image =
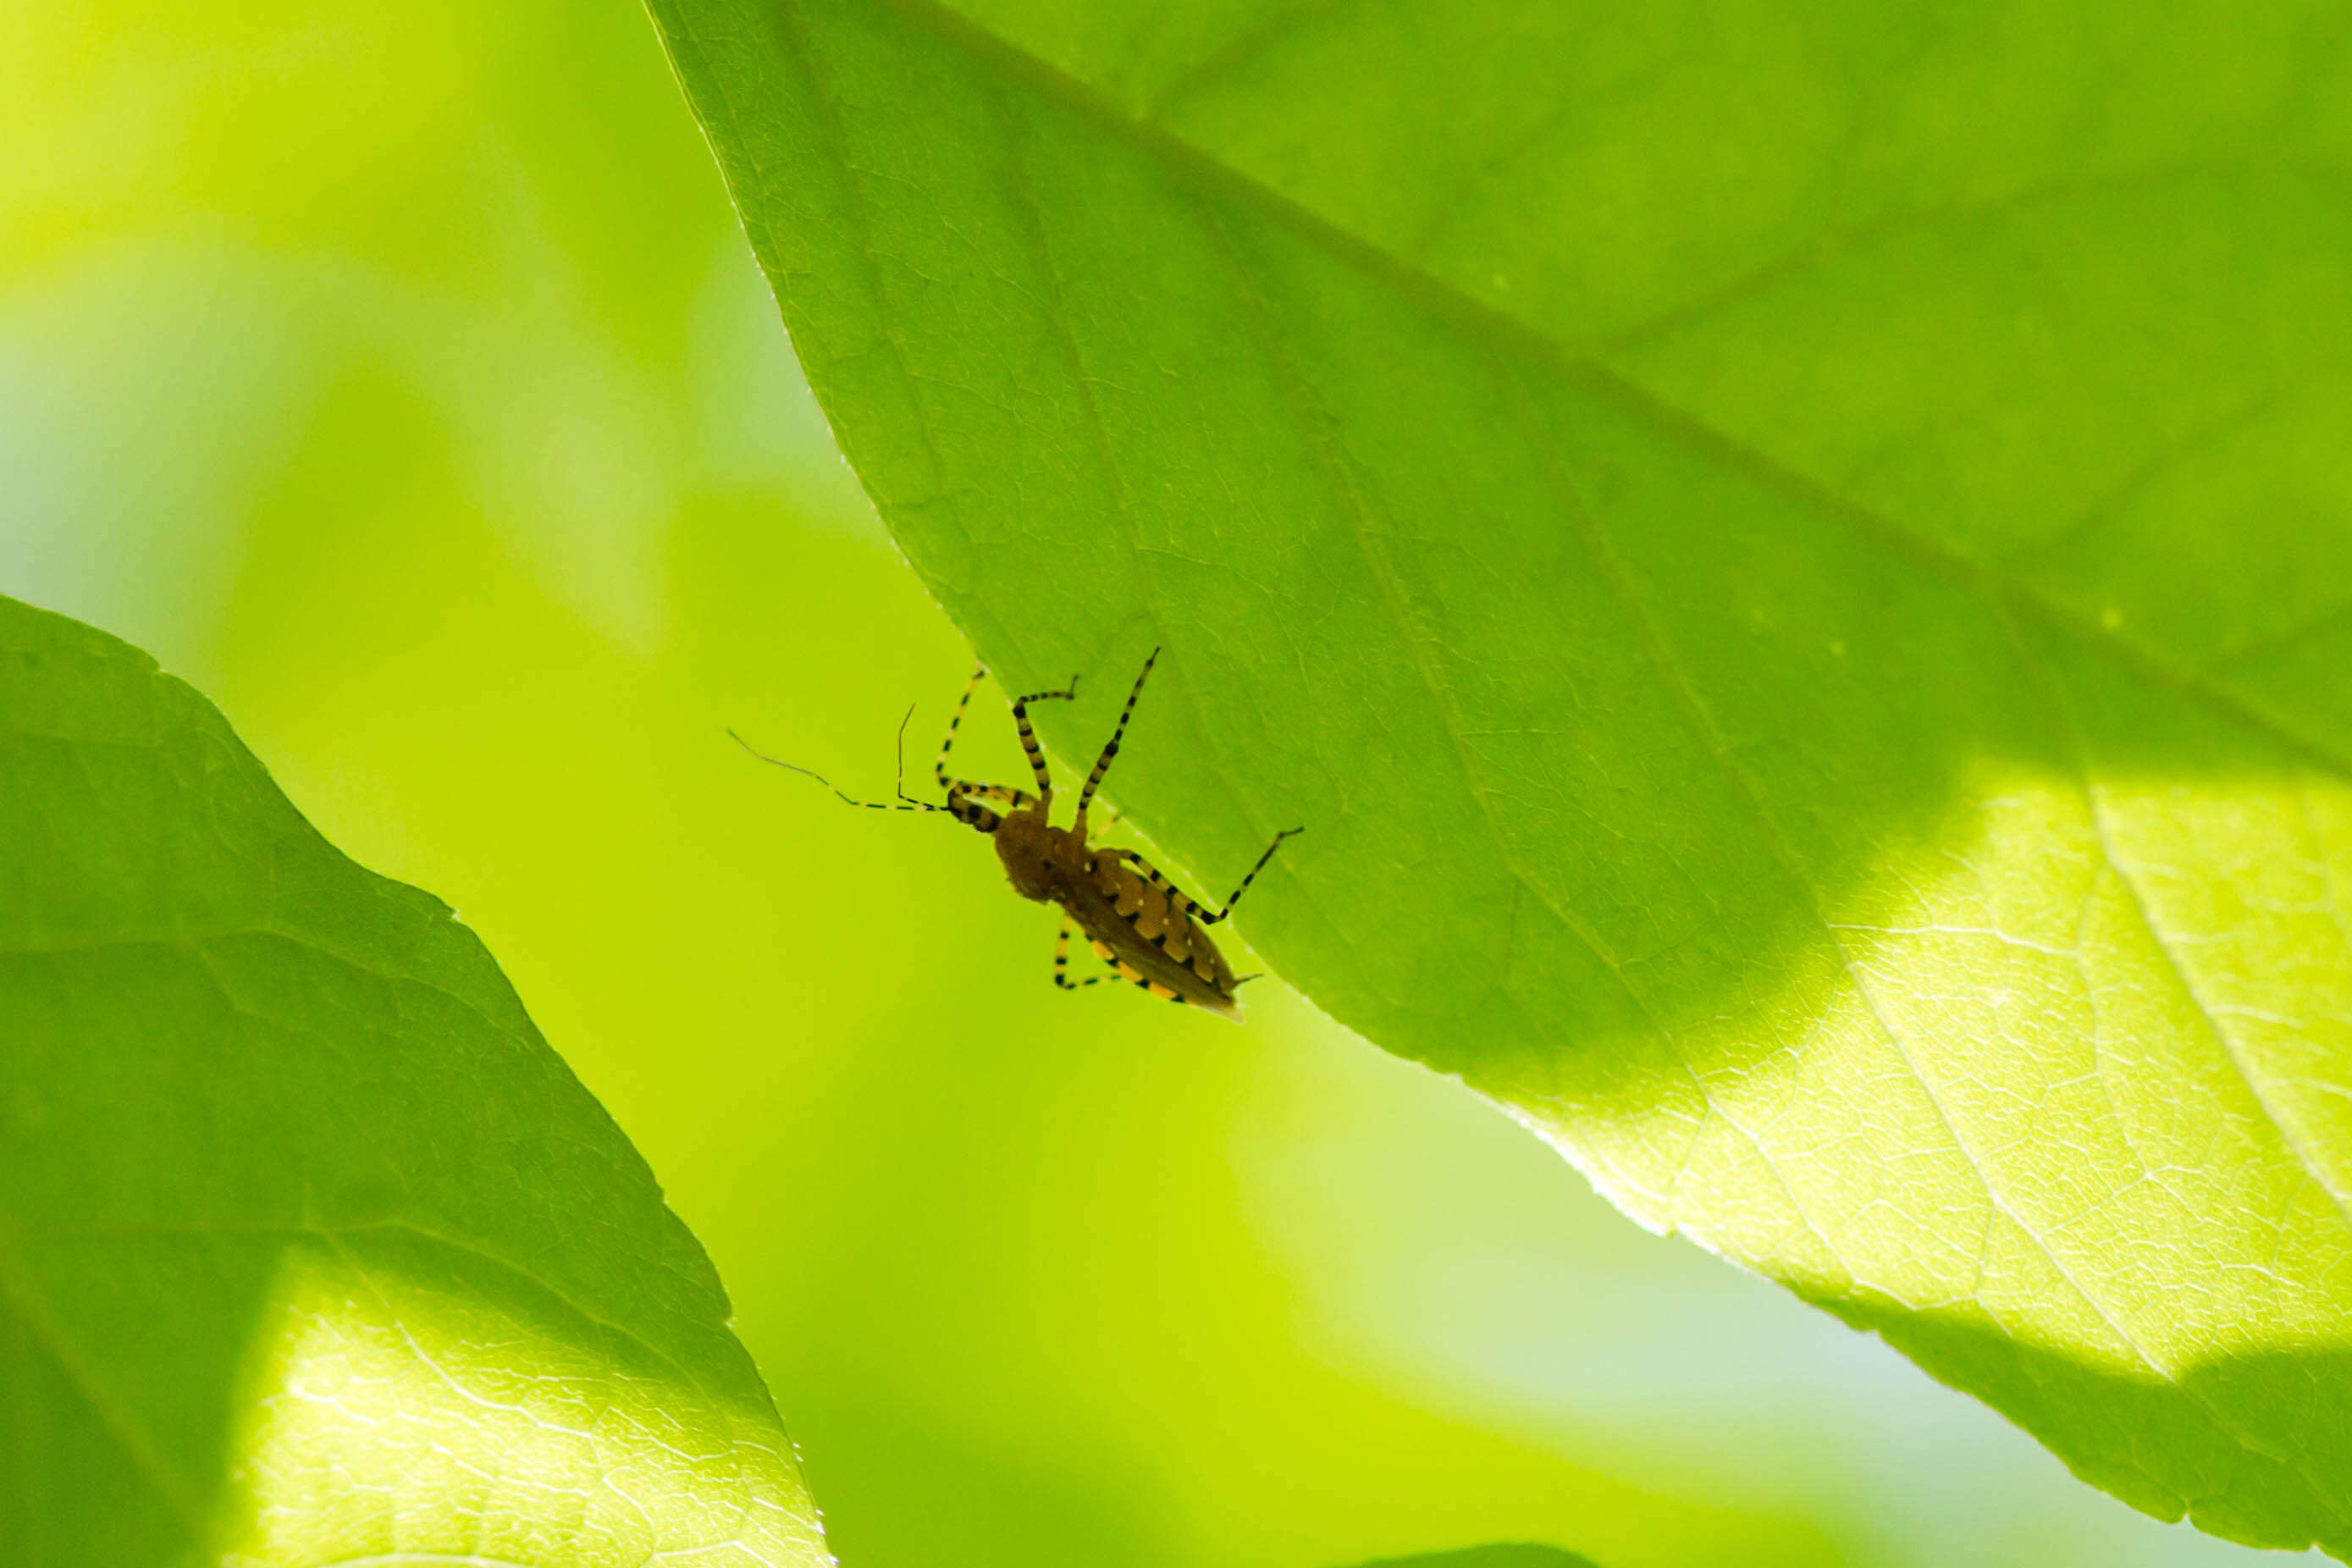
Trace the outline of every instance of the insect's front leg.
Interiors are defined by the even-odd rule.
[[[959,782],[951,780],[947,773],[946,764],[956,740],[961,722],[973,692],[987,674],[985,665],[977,665],[954,709],[941,745],[935,760],[935,776],[942,790],[952,793]]]
[[[972,695],[988,673],[985,666],[977,664],[954,709],[934,763],[935,779],[948,797],[948,810],[968,824],[992,832],[998,819],[996,814],[985,810],[979,803],[994,803],[1016,812],[1034,805],[1036,797],[1012,786],[952,778],[946,766]],[[1023,733],[1034,760],[1034,743],[1024,721]],[[1023,700],[1038,700],[1036,696]],[[1068,695],[1049,693],[1043,696]]]
[[[1076,676],[1073,675],[1069,687],[1060,690],[1029,693],[1014,699],[1012,709],[1020,742],[1031,765],[1040,796],[1048,801],[1052,799],[1052,783],[1041,748],[1034,735],[1026,712],[1028,703],[1051,700],[1074,700]]]
[[[1009,810],[1019,810],[1034,804],[1036,797],[1014,786],[957,779],[948,781],[946,787],[950,795],[1002,805]]]
[[[959,793],[974,799],[999,801],[1016,810],[1033,803],[1034,797],[1008,786],[992,785],[951,778],[946,767],[971,696],[988,672],[984,665],[977,665],[956,705],[933,766],[939,786],[952,795]],[[1040,751],[1024,712],[1028,702],[1075,697],[1075,676],[1069,689],[1061,691],[1029,694],[1014,700],[1013,710],[1024,746],[1042,790],[1050,797],[1050,783]]]
[[[995,833],[1004,817],[984,802],[1003,805],[1010,811],[1018,811],[1034,804],[1035,797],[1011,786],[962,780],[948,781],[946,810],[958,820],[987,835]]]

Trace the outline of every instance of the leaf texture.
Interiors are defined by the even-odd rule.
[[[32,1568],[209,1560],[255,1567],[341,1562],[828,1563],[793,1449],[749,1358],[726,1326],[727,1300],[708,1261],[625,1138],[540,1037],[487,952],[436,900],[353,865],[306,825],[214,709],[134,649],[79,624],[0,598],[0,1558]]]

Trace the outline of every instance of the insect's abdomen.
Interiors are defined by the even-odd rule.
[[[1123,974],[1160,994],[1232,1016],[1238,1015],[1233,973],[1206,933],[1160,890],[1108,852],[1095,856],[1086,887],[1066,905],[1099,955],[1118,967]]]

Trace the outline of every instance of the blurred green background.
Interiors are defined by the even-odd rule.
[[[945,821],[857,814],[735,750],[724,726],[865,791],[887,790],[897,717],[919,699],[909,747],[925,760],[970,655],[895,554],[831,444],[646,20],[625,0],[191,5],[37,0],[0,18],[0,589],[134,639],[217,700],[301,808],[364,864],[437,891],[486,937],[550,1037],[629,1131],[716,1258],[850,1568],[1056,1563],[1317,1565],[1502,1538],[1554,1541],[1615,1568],[1681,1564],[2220,1564],[2252,1554],[2142,1519],[2081,1486],[2004,1422],[1769,1287],[1618,1218],[1556,1157],[1454,1084],[1382,1056],[1267,982],[1242,1031],[1106,986],[1065,998],[1048,984],[1055,916],[1008,893],[985,845]],[[1018,753],[992,701],[967,729],[975,773],[1017,777]]]

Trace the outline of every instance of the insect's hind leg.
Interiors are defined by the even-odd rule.
[[[1226,920],[1255,878],[1268,863],[1283,841],[1304,831],[1304,826],[1279,832],[1221,910],[1210,910],[1192,900],[1138,852],[1128,848],[1113,851],[1120,859],[1137,868],[1150,884],[1165,895],[1173,906],[1202,925],[1213,925]]]
[[[1112,852],[1118,858],[1132,867],[1154,888],[1163,894],[1173,907],[1188,917],[1202,918],[1206,914],[1200,905],[1179,889],[1162,873],[1134,849],[1118,849]]]
[[[1054,961],[1054,982],[1057,988],[1066,991],[1073,991],[1099,983],[1105,976],[1097,974],[1081,981],[1072,981],[1066,974],[1071,921],[1066,913],[1061,923]]]
[[[1303,826],[1279,831],[1256,862],[1225,902],[1224,907],[1213,912],[1203,912],[1198,917],[1203,924],[1213,925],[1223,921],[1237,905],[1255,878],[1265,868],[1285,840],[1304,831]]]

